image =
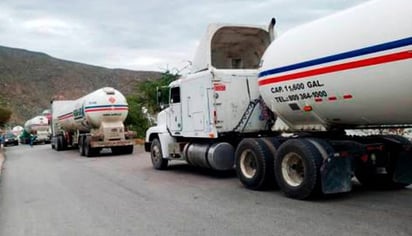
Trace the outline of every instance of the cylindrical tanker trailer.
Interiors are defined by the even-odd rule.
[[[274,129],[279,130],[329,130],[334,127],[367,128],[390,126],[403,126],[412,123],[412,88],[411,80],[412,76],[411,64],[412,54],[412,18],[409,13],[412,6],[412,1],[400,1],[390,2],[381,0],[368,2],[362,6],[310,23],[289,31],[274,41],[267,49],[262,59],[263,63],[259,75],[259,90],[265,102],[278,117]],[[300,109],[291,109],[292,106]]]
[[[113,154],[129,154],[133,152],[134,140],[134,132],[126,131],[123,123],[127,116],[128,112],[128,105],[126,99],[120,92],[113,88],[109,87],[104,87],[80,98],[76,100],[53,100],[51,105],[52,123],[52,148],[58,151],[66,149],[70,147],[78,147],[80,155],[90,157],[98,154],[102,148],[111,148]]]
[[[326,194],[351,191],[353,175],[364,185],[376,188],[399,188],[412,184],[412,143],[404,137],[393,135],[377,135],[355,136],[346,134],[344,129],[375,129],[412,127],[412,16],[409,11],[412,7],[412,1],[406,0],[393,1],[375,0],[296,28],[277,38],[273,28],[275,21],[271,22],[270,28],[259,26],[219,24],[210,25],[199,46],[192,64],[192,72],[169,85],[168,107],[159,113],[156,126],[149,128],[146,133],[145,150],[150,152],[154,169],[166,169],[169,160],[183,160],[192,165],[226,171],[234,167],[242,184],[249,189],[259,189],[277,185],[289,198],[304,199],[320,193]]]
[[[50,128],[49,121],[47,117],[42,115],[38,115],[40,116],[36,116],[29,120],[25,122],[24,126],[24,130],[27,135],[26,135],[21,138],[21,142],[26,144],[30,143],[30,139],[32,138],[33,139],[33,143],[49,143],[50,141]]]
[[[19,126],[16,126],[12,128],[12,133],[17,136],[21,136],[20,135],[24,129],[23,127],[18,125]]]

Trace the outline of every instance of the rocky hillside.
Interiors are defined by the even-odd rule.
[[[161,78],[160,72],[136,71],[117,69],[110,69],[57,59],[45,54],[18,49],[3,47],[0,46],[0,98],[6,106],[14,112],[10,123],[15,124],[22,124],[26,120],[41,113],[44,109],[48,109],[52,98],[57,97],[68,99],[76,99],[86,94],[102,87],[109,86],[113,87],[117,89],[127,96],[136,90],[136,85],[141,81]]]

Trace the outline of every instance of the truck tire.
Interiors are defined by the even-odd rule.
[[[151,148],[151,159],[153,167],[158,170],[162,170],[167,169],[168,164],[168,160],[162,157],[162,150],[160,142],[157,138],[153,140],[152,139]]]
[[[277,151],[274,166],[274,170],[277,182],[280,188],[284,193],[288,197],[296,199],[305,199],[319,193],[321,188],[321,183],[320,168],[322,164],[322,156],[313,144],[304,139],[290,139],[282,144]]]
[[[90,145],[90,138],[88,137],[87,136],[84,140],[84,153],[86,157],[94,157],[96,154],[96,149],[92,148]]]
[[[62,150],[67,150],[68,148],[67,141],[64,136],[60,136],[61,138],[61,144]]]
[[[78,145],[79,151],[80,156],[85,156],[84,143],[84,137],[82,136],[80,136],[78,141]]]
[[[257,138],[244,138],[239,144],[236,150],[235,155],[235,167],[237,175],[239,179],[244,186],[249,189],[256,190],[261,190],[274,185],[275,180],[273,172],[273,160],[274,158],[273,153],[269,147],[269,142],[265,142],[263,139]],[[273,148],[274,152],[275,152],[274,146]]]
[[[62,151],[63,149],[63,137],[61,136],[57,136],[56,147],[56,151]]]

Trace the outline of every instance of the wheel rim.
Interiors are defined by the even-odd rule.
[[[291,186],[296,187],[303,183],[304,179],[304,169],[303,160],[301,156],[296,153],[289,153],[283,158],[282,163],[282,174],[283,178],[287,184]]]
[[[160,149],[157,145],[154,145],[152,151],[152,159],[155,163],[159,162],[160,158],[161,158]]]
[[[253,152],[249,150],[245,150],[241,155],[240,158],[240,168],[243,175],[247,178],[252,178],[255,176],[256,172],[256,168],[257,164],[256,161],[256,157]]]

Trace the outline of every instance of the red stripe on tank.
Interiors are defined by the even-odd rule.
[[[268,78],[259,80],[259,86],[262,86],[275,83],[297,79],[330,73],[352,69],[370,66],[392,62],[402,60],[408,59],[412,58],[412,51],[405,51],[386,55],[365,59],[344,63],[336,65],[328,66],[320,68],[294,73],[281,76],[273,77]]]
[[[112,107],[114,108],[102,108],[90,109],[86,109],[85,112],[94,112],[109,111],[126,111],[129,109],[127,108],[118,108]]]

